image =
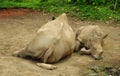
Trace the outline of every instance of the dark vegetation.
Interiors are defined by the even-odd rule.
[[[88,70],[85,75],[86,76],[120,76],[120,66],[114,65],[101,66],[97,66],[93,65],[95,66],[90,66],[88,69]]]
[[[67,13],[72,16],[75,16],[83,20],[89,19],[90,20],[113,20],[117,21],[120,20],[120,0],[0,0],[0,8],[29,8],[34,9],[39,11],[43,10],[47,12],[54,12],[59,14],[64,12]]]

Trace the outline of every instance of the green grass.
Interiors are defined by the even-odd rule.
[[[111,4],[97,6],[89,5],[73,4],[68,2],[64,0],[49,0],[44,2],[40,2],[40,0],[24,0],[24,2],[14,2],[16,1],[12,2],[14,1],[7,2],[9,1],[4,2],[0,2],[0,8],[29,8],[39,10],[44,10],[44,11],[52,13],[52,12],[60,14],[64,12],[69,14],[70,16],[74,16],[79,18],[83,20],[113,20],[117,21],[120,20],[120,8],[119,8],[116,10],[111,10],[110,8]]]
[[[30,8],[35,9],[33,8],[38,9],[39,9],[38,3],[25,2],[24,3],[12,2],[7,2],[3,3],[0,3],[0,8]]]

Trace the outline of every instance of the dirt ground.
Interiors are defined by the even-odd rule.
[[[20,58],[14,57],[12,55],[13,52],[23,47],[31,41],[34,37],[36,32],[42,25],[51,20],[52,16],[57,16],[56,14],[52,14],[41,12],[30,11],[26,11],[22,9],[10,10],[7,11],[7,14],[4,12],[6,12],[3,8],[3,10],[0,10],[0,76],[84,76],[84,74],[87,70],[87,68],[91,65],[120,65],[120,26],[120,22],[111,22],[91,21],[82,21],[76,18],[70,17],[68,17],[69,21],[69,23],[75,32],[75,30],[79,27],[81,26],[85,26],[91,24],[99,25],[105,32],[109,33],[108,37],[105,39],[105,43],[103,48],[104,52],[104,59],[100,60],[94,60],[89,56],[85,55],[81,55],[78,53],[73,53],[72,56],[69,57],[60,61],[60,62],[53,64],[59,67],[55,70],[47,70],[39,67],[35,65],[36,64],[32,61]],[[17,12],[21,11],[20,12],[22,13],[15,13]],[[27,13],[27,14],[24,13],[28,12]]]

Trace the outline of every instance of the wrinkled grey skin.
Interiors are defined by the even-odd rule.
[[[58,17],[54,20],[49,22],[44,25],[38,30],[35,38],[24,48],[19,51],[14,52],[13,54],[14,56],[18,56],[22,57],[29,56],[40,58],[44,63],[53,63],[58,61],[64,57],[69,56],[71,55],[74,49],[75,45],[75,35],[71,27],[69,26],[66,14],[64,13]]]
[[[91,54],[94,58],[95,59],[97,60],[102,59],[103,50],[102,47],[103,43],[103,39],[107,37],[108,34],[104,34],[103,32],[98,25],[90,25],[86,26],[83,26],[78,29],[76,33],[76,42],[75,51],[79,51],[80,49],[81,53],[86,54]]]

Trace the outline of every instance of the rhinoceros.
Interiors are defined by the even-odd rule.
[[[103,58],[102,53],[103,55],[103,49],[102,48],[104,40],[102,40],[106,38],[108,34],[107,33],[105,34],[101,28],[97,25],[89,25],[87,26],[83,26],[79,28],[76,32],[76,40],[75,51],[80,51],[81,54],[91,54],[95,60],[98,60]]]
[[[63,14],[59,16],[54,20],[50,21],[44,25],[38,30],[36,35],[33,39],[27,46],[26,44],[26,47],[18,51],[16,51],[12,54],[15,56],[24,57],[29,56],[38,58],[44,63],[38,63],[38,65],[44,67],[48,69],[54,69],[57,67],[51,64],[46,64],[49,63],[54,63],[59,61],[63,58],[67,56],[70,56],[74,50],[75,44],[75,34],[72,29],[68,23],[67,17],[65,13],[63,13]]]

